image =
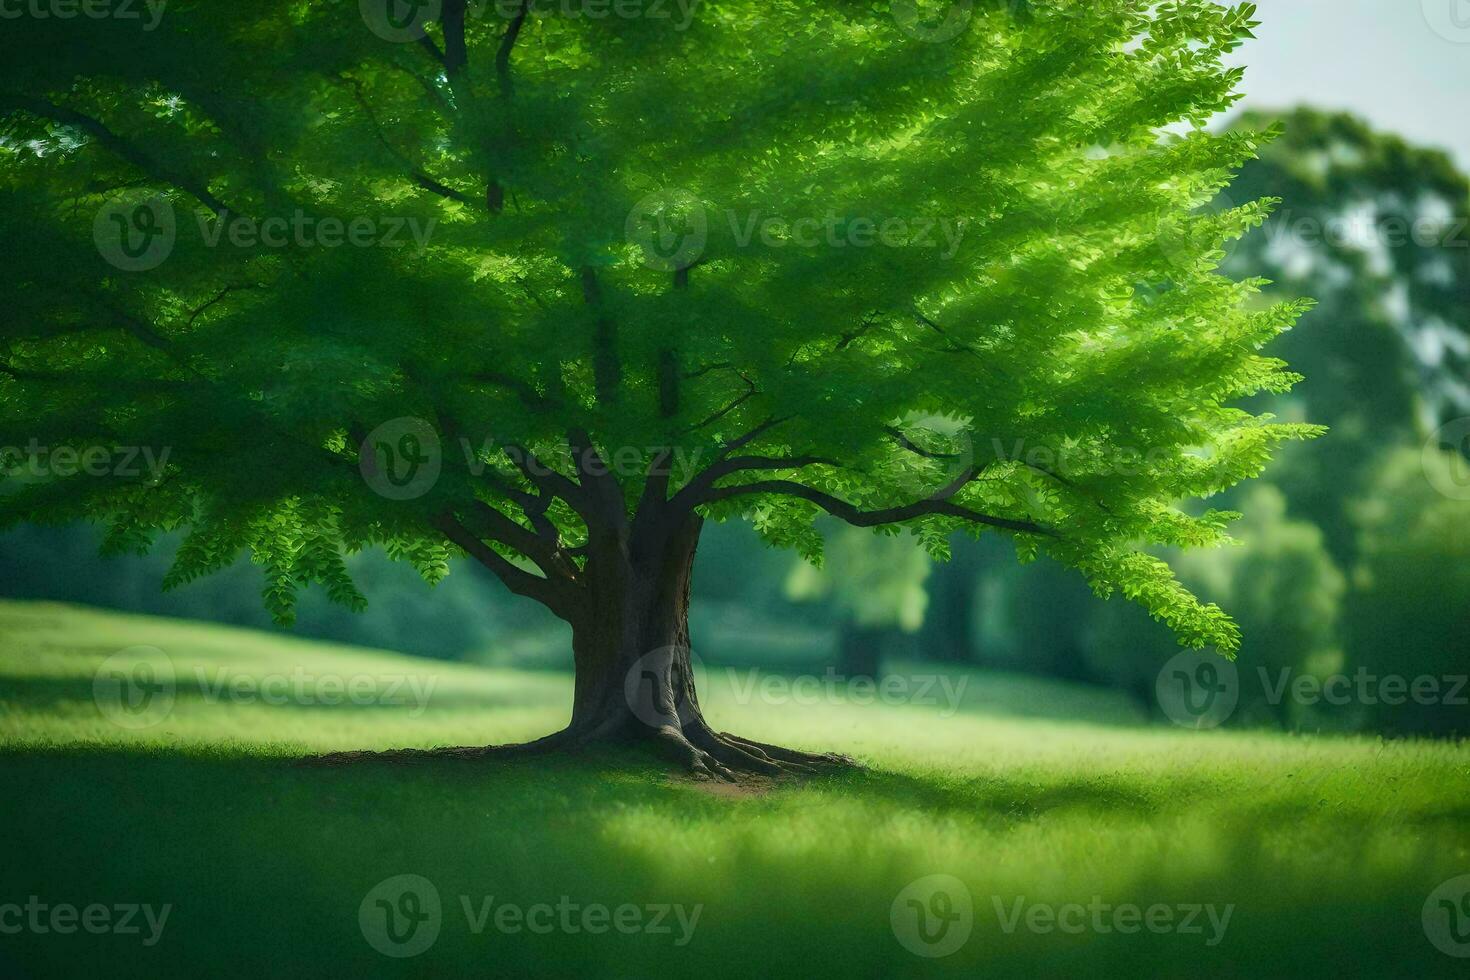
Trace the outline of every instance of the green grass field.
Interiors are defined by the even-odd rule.
[[[768,976],[1464,976],[1467,964],[1432,945],[1421,915],[1438,884],[1470,872],[1470,745],[1252,733],[1200,733],[1140,724],[1137,708],[1011,677],[968,674],[958,711],[914,704],[775,703],[740,696],[744,677],[709,669],[701,698],[717,726],[766,741],[851,753],[869,768],[799,784],[732,790],[673,777],[634,758],[304,766],[297,761],[318,750],[517,741],[557,728],[568,716],[570,678],[559,674],[483,669],[229,629],[46,604],[0,603],[0,834],[0,976]],[[424,877],[440,898],[437,939],[412,958],[386,957],[369,942],[379,882],[405,873]],[[944,958],[918,957],[899,938],[916,916],[900,893],[918,878],[953,875],[973,902],[969,937]],[[161,928],[131,934],[46,927],[11,930],[31,896],[49,905],[169,905]],[[116,705],[93,686],[100,666],[158,657],[139,646],[163,650],[175,673],[174,698]],[[962,931],[963,912],[924,893],[920,904]]]

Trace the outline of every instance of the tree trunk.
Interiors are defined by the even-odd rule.
[[[640,559],[637,549],[608,548],[594,550],[588,564],[591,603],[572,625],[575,672],[573,715],[569,731],[578,736],[595,739],[636,739],[664,727],[682,728],[684,721],[699,716],[691,663],[688,611],[693,562],[700,524],[695,518],[655,555]]]
[[[695,687],[688,619],[693,564],[702,521],[694,516],[666,539],[635,531],[589,542],[585,600],[571,619],[575,673],[572,720],[566,729],[530,743],[510,746],[432,750],[397,750],[385,753],[336,753],[316,761],[339,762],[371,757],[404,760],[430,756],[480,757],[539,753],[606,744],[644,745],[697,775],[735,780],[738,772],[772,775],[854,764],[840,755],[805,753],[713,731],[702,716]]]
[[[956,534],[951,542],[952,560],[935,566],[929,581],[929,605],[920,636],[929,659],[952,663],[971,663],[975,661],[975,639],[979,584],[984,562],[979,543]]]
[[[697,696],[688,619],[694,560],[703,519],[691,517],[664,543],[632,539],[627,547],[605,545],[593,548],[587,565],[591,602],[573,624],[573,648],[576,673],[572,720],[567,730],[555,737],[575,743],[617,742],[648,745],[697,774],[734,778],[737,771],[773,775],[831,765],[850,765],[852,761],[840,756],[803,753],[714,731],[704,719]]]
[[[837,674],[848,679],[857,678],[875,680],[879,677],[885,642],[893,631],[880,627],[863,626],[848,618],[841,624],[838,631]]]

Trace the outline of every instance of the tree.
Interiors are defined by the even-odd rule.
[[[1175,555],[1173,564],[1185,584],[1221,597],[1237,616],[1245,636],[1234,720],[1250,722],[1268,719],[1285,727],[1297,722],[1283,693],[1301,676],[1335,669],[1340,663],[1339,615],[1347,583],[1325,547],[1323,534],[1315,525],[1287,517],[1286,499],[1276,487],[1264,482],[1252,487],[1246,501],[1248,516],[1240,525],[1238,546],[1211,552],[1196,551]],[[1138,610],[1113,604],[1093,624],[1087,645],[1089,665],[1119,686],[1134,690],[1147,705],[1156,702],[1156,678],[1169,657],[1168,633],[1137,614]]]
[[[6,255],[0,444],[64,450],[137,446],[170,450],[159,476],[46,472],[5,498],[5,523],[108,519],[110,549],[142,549],[158,530],[190,528],[167,585],[210,572],[246,549],[265,572],[267,606],[286,619],[299,584],[318,581],[343,603],[361,604],[341,556],[376,542],[436,580],[459,551],[571,624],[576,675],[571,725],[533,750],[639,738],[700,772],[776,771],[825,759],[711,731],[700,713],[687,651],[690,568],[704,520],[748,517],[767,540],[819,558],[815,517],[910,530],[938,557],[954,530],[1008,534],[1023,558],[1042,552],[1142,604],[1192,646],[1234,650],[1238,631],[1223,611],[1190,595],[1142,544],[1203,545],[1222,539],[1230,514],[1187,515],[1175,505],[1259,474],[1277,443],[1316,432],[1230,406],[1258,390],[1286,390],[1296,378],[1259,348],[1291,325],[1306,304],[1248,307],[1260,285],[1218,275],[1222,244],[1263,219],[1265,201],[1220,214],[1197,213],[1262,142],[1256,134],[1204,132],[1205,120],[1231,105],[1239,73],[1220,62],[1250,31],[1254,6],[1107,0],[973,4],[937,26],[906,5],[721,2],[680,23],[662,3],[559,15],[522,5],[362,3],[362,21],[329,4],[232,5],[178,0],[149,31],[126,19],[25,19],[7,23],[0,79]],[[922,420],[955,419],[958,436]]]
[[[1470,625],[1470,462],[1466,455],[1470,442],[1463,437],[1460,446],[1442,447],[1433,439],[1421,451],[1401,449],[1385,457],[1372,493],[1352,508],[1362,537],[1359,548],[1361,560],[1355,572],[1355,593],[1346,613],[1347,657],[1362,709],[1375,727],[1393,732],[1445,735],[1468,734],[1465,641]]]
[[[880,673],[885,643],[894,634],[913,634],[923,625],[928,598],[925,588],[931,566],[930,558],[908,538],[878,535],[857,528],[843,527],[827,537],[824,558],[832,567],[819,569],[807,562],[796,562],[787,578],[787,595],[799,601],[824,601],[837,620],[838,672],[845,677],[876,678]]]
[[[1414,147],[1351,116],[1300,108],[1282,114],[1245,113],[1233,123],[1247,132],[1280,121],[1286,134],[1245,166],[1230,193],[1243,199],[1266,195],[1285,201],[1258,232],[1244,238],[1226,266],[1230,273],[1269,277],[1275,296],[1313,296],[1319,305],[1270,349],[1307,376],[1274,410],[1286,417],[1295,412],[1332,428],[1330,440],[1286,454],[1272,478],[1286,488],[1292,511],[1321,525],[1334,555],[1344,566],[1352,564],[1357,536],[1350,503],[1375,482],[1384,447],[1420,445],[1423,430],[1470,412],[1470,230],[1464,224],[1470,183],[1443,151]]]

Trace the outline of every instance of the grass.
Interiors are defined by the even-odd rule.
[[[190,623],[31,603],[0,603],[0,835],[0,902],[172,906],[156,944],[142,935],[0,933],[0,976],[233,976],[661,975],[1028,976],[1076,973],[1151,976],[1463,976],[1465,962],[1442,954],[1427,940],[1420,912],[1439,883],[1470,872],[1470,745],[1232,732],[1203,733],[1137,725],[1137,709],[1061,686],[972,673],[955,704],[768,703],[740,696],[747,677],[708,670],[701,699],[717,726],[766,741],[857,755],[868,770],[755,793],[723,795],[628,759],[301,767],[300,756],[325,749],[512,742],[549,731],[566,721],[570,679],[560,674],[477,668]],[[508,932],[470,926],[489,905],[677,905],[700,914],[690,934],[669,914],[670,933]],[[420,956],[388,959],[367,943],[358,911],[378,882],[403,873],[428,878],[443,902],[439,938]],[[911,882],[937,873],[955,876],[973,898],[973,934],[954,954],[933,960],[909,953],[890,924],[896,898]],[[92,679],[109,656],[143,645],[165,650],[179,680],[171,713],[147,728],[122,728],[98,708]],[[1078,932],[1027,928],[1045,906],[1104,904],[1231,907],[1223,935],[1201,914],[1202,933],[1098,930],[1089,911]],[[247,701],[261,679],[321,693],[312,676],[358,683],[358,702],[381,701],[390,688],[408,704],[326,704],[292,693],[282,705]],[[227,680],[242,694],[209,694]]]

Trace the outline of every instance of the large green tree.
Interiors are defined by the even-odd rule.
[[[1319,305],[1270,349],[1307,376],[1287,397],[1267,399],[1282,416],[1298,414],[1332,427],[1332,438],[1286,453],[1271,478],[1286,489],[1292,511],[1321,525],[1336,559],[1348,567],[1356,560],[1357,525],[1351,513],[1355,502],[1374,489],[1386,450],[1420,445],[1427,430],[1470,413],[1470,230],[1466,222],[1470,183],[1443,151],[1414,146],[1350,116],[1300,108],[1284,113],[1243,113],[1234,123],[1246,132],[1279,121],[1286,133],[1246,165],[1228,193],[1240,200],[1264,195],[1285,201],[1258,231],[1242,239],[1226,266],[1226,272],[1270,278],[1272,296],[1312,296]]]
[[[158,529],[189,528],[171,582],[207,573],[247,549],[267,573],[266,603],[282,618],[305,581],[359,604],[341,556],[379,542],[435,579],[460,551],[572,624],[576,679],[571,725],[535,748],[643,736],[698,771],[774,770],[819,759],[711,731],[695,698],[686,615],[691,565],[703,520],[748,517],[768,540],[819,555],[815,517],[911,530],[938,556],[956,529],[1011,535],[1023,559],[1041,551],[1163,618],[1185,644],[1233,652],[1239,633],[1224,612],[1193,597],[1143,545],[1209,545],[1223,538],[1229,514],[1189,515],[1177,506],[1258,474],[1279,441],[1312,433],[1231,406],[1261,389],[1286,390],[1296,378],[1259,348],[1292,324],[1304,305],[1250,306],[1260,284],[1220,276],[1221,245],[1262,220],[1264,202],[1216,215],[1199,210],[1261,142],[1253,133],[1207,134],[1202,125],[1232,103],[1239,74],[1221,63],[1252,27],[1253,5],[1119,0],[957,4],[933,18],[924,4],[714,0],[688,11],[659,2],[538,7],[458,1],[230,4],[174,0],[159,20],[21,17],[0,38],[1,236],[0,445],[26,445],[30,476],[4,499],[5,522],[107,519],[110,548],[141,549]],[[169,451],[156,473],[118,466],[71,472],[56,452],[133,445]]]

